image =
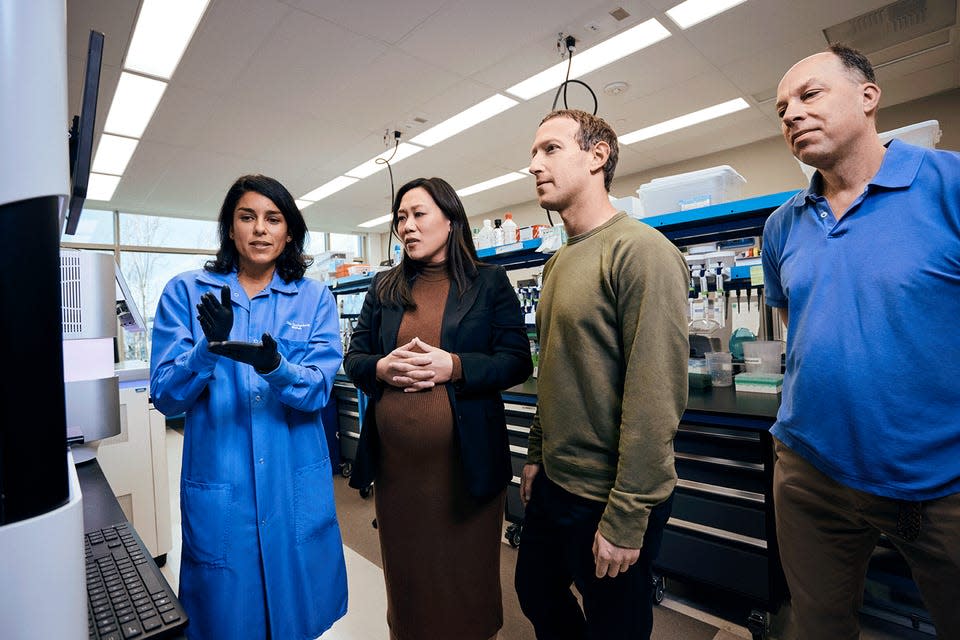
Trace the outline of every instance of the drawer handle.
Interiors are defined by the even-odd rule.
[[[716,528],[671,517],[667,522],[668,526],[672,526],[676,528],[692,531],[727,540],[734,541],[749,545],[758,548],[766,550],[768,545],[765,540],[739,534]]]
[[[338,413],[341,415],[354,417],[359,419],[359,413],[355,411],[344,410],[340,410]]]
[[[760,504],[765,504],[765,499],[763,495],[753,492],[735,489],[688,480],[682,479],[678,479],[677,484],[678,487],[694,491],[722,496],[726,497],[737,498]]]
[[[679,459],[718,465],[734,468],[760,472],[764,470],[763,464],[745,462],[727,459],[680,452],[676,452],[675,457]]]
[[[521,454],[526,456],[528,452],[527,448],[516,445],[509,445],[510,453]]]
[[[520,412],[530,414],[535,414],[536,410],[536,407],[527,405],[523,405],[508,403],[504,403],[505,410]]]

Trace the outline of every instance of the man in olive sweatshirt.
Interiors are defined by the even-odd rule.
[[[687,400],[688,333],[686,316],[688,271],[681,253],[661,233],[615,209],[607,197],[619,154],[616,134],[604,120],[581,110],[560,110],[547,114],[537,131],[530,165],[541,207],[559,212],[570,240],[544,265],[542,290],[536,318],[540,342],[537,413],[530,433],[528,457],[521,483],[521,498],[526,508],[515,578],[521,608],[534,625],[538,640],[602,638],[606,640],[649,638],[652,627],[652,568],[669,514],[675,482],[673,439]],[[582,609],[569,586],[575,585],[583,601]]]

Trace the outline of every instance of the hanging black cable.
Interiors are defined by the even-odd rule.
[[[396,155],[400,141],[400,131],[394,131],[395,140],[395,144],[392,154],[387,158],[378,158],[374,161],[378,164],[385,164],[388,170],[390,186],[390,194],[389,205],[392,215],[392,208],[395,196],[395,191],[394,178],[392,172],[392,167],[389,161]],[[391,230],[390,235],[399,241],[400,239],[392,223],[392,217],[391,220]]]
[[[568,65],[564,81],[558,88],[552,104],[551,111],[556,110],[557,104],[562,90],[563,98],[563,105],[565,109],[569,109],[567,98],[567,88],[569,84],[574,83],[584,86],[590,94],[593,100],[594,105],[592,114],[596,116],[598,109],[598,99],[591,87],[584,82],[576,79],[571,80],[570,75],[574,50],[574,45],[575,41],[572,36],[567,36],[566,43],[568,54]]]

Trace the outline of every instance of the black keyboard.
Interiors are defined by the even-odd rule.
[[[86,580],[88,599],[88,635],[91,640],[117,640],[157,638],[167,637],[184,628],[188,621],[186,613],[141,540],[128,522],[85,533]]]

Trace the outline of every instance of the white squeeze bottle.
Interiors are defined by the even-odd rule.
[[[476,249],[478,250],[492,247],[494,242],[494,232],[490,219],[484,219],[483,224],[477,236]]]
[[[501,226],[503,230],[505,243],[509,245],[518,241],[518,227],[514,220],[511,212],[506,212],[504,218],[505,218]]]

